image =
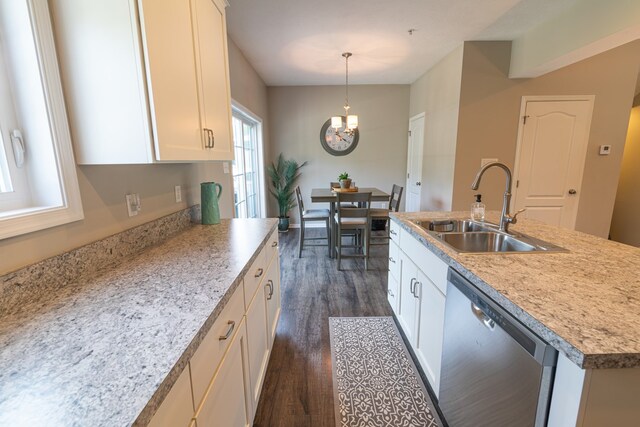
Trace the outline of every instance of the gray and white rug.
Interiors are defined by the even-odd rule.
[[[333,374],[333,382],[336,422],[336,427],[436,427],[440,425],[432,402],[430,398],[392,318],[388,317],[333,317],[329,319]]]

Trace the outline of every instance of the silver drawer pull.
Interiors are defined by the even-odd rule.
[[[261,277],[264,271],[262,268],[259,268],[254,276],[256,278]]]
[[[269,287],[269,293],[267,296],[267,300],[271,300],[273,295],[274,289],[272,280],[268,280],[265,286]]]
[[[225,335],[218,336],[220,341],[228,339],[229,337],[232,333],[235,327],[235,321],[231,320],[229,320],[227,324],[229,325],[229,327]]]
[[[274,241],[273,243],[272,241],[271,247],[276,247],[278,246],[278,242]]]
[[[394,297],[394,295],[390,289],[388,289],[388,294],[392,297]]]
[[[389,257],[389,261],[395,264],[397,262],[391,257]]]
[[[390,232],[390,234],[395,235],[396,235],[398,234],[394,231],[396,230],[391,229]]]
[[[474,315],[483,323],[485,327],[492,331],[495,329],[495,322],[483,312],[481,308],[476,305],[472,302],[471,305],[471,310]]]

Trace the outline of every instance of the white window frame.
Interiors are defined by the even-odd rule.
[[[259,205],[260,215],[261,218],[266,218],[266,191],[265,187],[266,183],[265,176],[264,155],[263,136],[263,120],[257,115],[232,98],[232,117],[234,110],[247,117],[256,123],[258,161],[259,175],[260,179],[259,188],[259,193],[260,201]]]
[[[65,107],[49,9],[46,0],[24,0],[27,4],[40,74],[43,99],[47,113],[57,170],[57,175],[63,202],[57,206],[36,206],[0,213],[0,239],[11,237],[80,220],[84,218],[67,116]]]

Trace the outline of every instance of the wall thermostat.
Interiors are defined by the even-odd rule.
[[[600,145],[599,154],[602,155],[609,155],[611,150],[611,145]]]

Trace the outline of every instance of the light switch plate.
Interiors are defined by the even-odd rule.
[[[229,172],[229,163],[227,162],[223,162],[223,172],[226,174],[230,173]]]
[[[139,194],[135,193],[131,194],[127,194],[126,197],[126,201],[128,213],[129,217],[136,216],[139,212],[141,208]]]
[[[175,189],[175,202],[178,203],[182,201],[181,190],[181,186],[177,185],[176,184],[174,191]]]

